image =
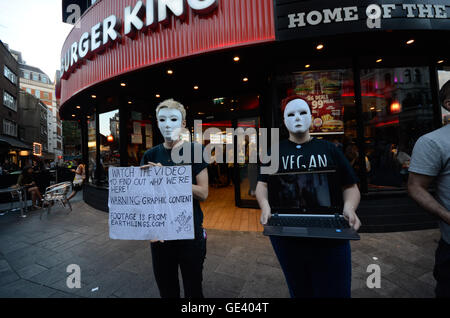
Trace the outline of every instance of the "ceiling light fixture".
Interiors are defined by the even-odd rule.
[[[379,63],[383,61],[383,59],[379,58],[381,59],[376,60],[376,63]]]
[[[172,75],[173,75],[174,71],[173,73],[173,70],[169,70],[171,69],[167,70],[167,74]]]
[[[236,56],[235,56],[233,60],[236,62],[240,61],[240,57]]]
[[[411,39],[407,41],[406,44],[409,45],[414,43],[416,41],[413,39]]]
[[[322,50],[324,47],[324,45],[322,44],[318,44],[320,45],[317,45],[316,49],[318,50]]]

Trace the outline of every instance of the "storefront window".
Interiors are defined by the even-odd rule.
[[[361,71],[361,82],[364,128],[364,134],[366,145],[366,167],[369,191],[382,189],[391,190],[406,187],[411,153],[415,143],[419,137],[433,129],[433,110],[430,87],[430,82],[428,68],[424,67],[410,67],[404,68],[367,69]]]
[[[134,111],[132,111],[130,116],[130,120],[128,126],[128,162],[129,166],[139,166],[145,151],[153,147],[153,131],[152,122],[149,118],[145,119],[142,113]]]
[[[102,176],[99,181],[100,184],[108,184],[108,173],[109,167],[116,167],[120,166],[120,147],[119,140],[120,142],[119,123],[120,125],[119,116],[119,110],[115,110],[110,112],[101,114],[99,116],[100,144],[100,171],[104,170],[104,173],[101,173]]]
[[[88,120],[88,145],[89,175],[89,179],[88,179],[90,183],[95,183],[96,160],[96,151],[97,147],[96,142],[96,122],[94,115],[90,117],[94,117],[94,118]]]
[[[450,82],[450,67],[446,68],[444,68],[444,70],[438,72],[439,78],[439,88],[441,89],[445,83],[446,84],[449,80]],[[448,111],[441,105],[443,126],[444,125],[446,125],[450,123],[450,112]]]
[[[237,126],[247,132],[247,129],[250,129],[250,134],[245,136],[245,145],[238,145],[238,157],[245,157],[245,163],[238,163],[239,170],[240,192],[240,196],[241,200],[254,200],[256,196],[256,191],[258,172],[258,164],[250,161],[252,153],[256,151],[258,145],[257,140],[258,139],[257,130],[260,126],[259,122],[259,118],[247,118],[238,120]],[[240,152],[244,150],[244,154]],[[252,134],[252,129],[254,130]]]
[[[296,72],[279,77],[278,93],[279,103],[277,106],[281,105],[281,100],[287,97],[295,94],[308,101],[311,108],[313,119],[310,131],[313,136],[320,139],[325,139],[333,143],[344,152],[347,154],[349,161],[353,161],[355,169],[358,161],[353,159],[357,153],[356,144],[357,133],[356,128],[357,126],[353,79],[353,72],[349,69],[339,69],[335,70]],[[288,136],[287,131],[284,127],[283,122],[283,114],[278,106],[279,127],[283,127],[281,130],[282,139]]]

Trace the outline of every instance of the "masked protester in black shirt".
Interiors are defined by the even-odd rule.
[[[202,285],[202,274],[204,261],[206,254],[206,231],[202,228],[203,216],[200,206],[199,201],[205,201],[208,196],[208,179],[207,164],[203,160],[199,163],[194,162],[195,153],[203,153],[202,145],[194,143],[185,143],[180,137],[180,129],[186,127],[186,112],[183,105],[171,99],[163,102],[157,107],[156,112],[159,128],[164,138],[164,143],[152,148],[145,153],[141,161],[142,170],[154,166],[171,166],[181,164],[192,164],[193,185],[192,186],[194,199],[193,206],[195,240],[165,241],[152,241],[151,245],[153,268],[157,284],[162,298],[180,298],[180,289],[178,275],[179,267],[182,274],[185,298],[203,298]],[[174,163],[172,153],[176,151],[183,158],[183,151],[190,151],[191,162]]]
[[[303,297],[316,297],[349,298],[351,293],[351,253],[349,241],[345,240],[300,238],[296,237],[279,237],[271,236],[270,240],[284,273],[290,293],[292,298]],[[321,168],[336,167],[343,204],[343,214],[353,229],[358,230],[361,224],[356,214],[356,210],[360,201],[360,194],[357,184],[358,180],[354,171],[340,149],[330,142],[312,138],[309,132],[312,120],[310,108],[307,102],[297,96],[293,96],[285,99],[282,104],[282,110],[284,114],[284,123],[289,132],[289,139],[280,142],[279,149],[279,166],[277,173]],[[266,225],[271,215],[271,208],[268,201],[267,175],[259,174],[256,192],[257,199],[262,211],[261,216],[261,224]]]

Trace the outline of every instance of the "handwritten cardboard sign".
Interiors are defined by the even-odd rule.
[[[108,201],[110,238],[121,240],[177,240],[194,239],[193,206],[192,179],[192,166],[167,166],[165,167],[154,167],[147,169],[142,169],[138,167],[109,167],[109,196]]]

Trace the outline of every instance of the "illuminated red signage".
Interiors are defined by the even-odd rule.
[[[127,6],[124,10],[123,21],[115,15],[110,15],[102,21],[95,24],[89,31],[82,34],[78,41],[73,43],[61,59],[61,75],[63,79],[67,79],[74,70],[84,64],[86,58],[93,59],[95,55],[112,46],[117,41],[121,39],[121,29],[124,35],[131,38],[135,38],[137,32],[154,30],[160,24],[167,24],[171,13],[180,20],[185,20],[188,9],[186,3],[194,13],[202,15],[207,14],[218,8],[218,0],[176,0],[148,0],[144,6],[144,1],[139,1],[133,6]]]

